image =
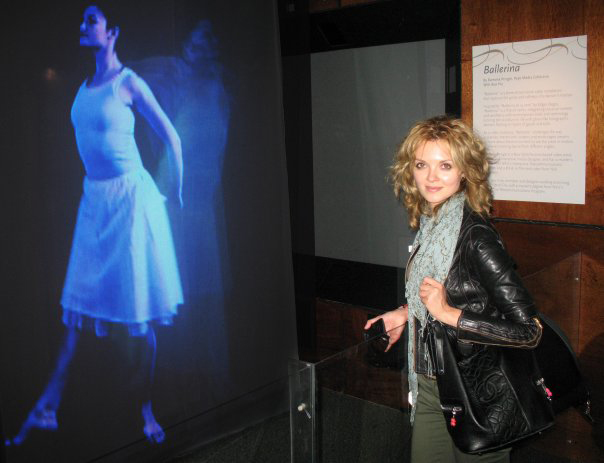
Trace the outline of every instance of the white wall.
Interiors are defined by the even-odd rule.
[[[435,40],[311,54],[313,155],[314,175],[315,253],[319,256],[399,267],[404,267],[413,235],[407,224],[406,211],[396,201],[386,178],[397,146],[409,128],[415,121],[445,112],[445,40]]]

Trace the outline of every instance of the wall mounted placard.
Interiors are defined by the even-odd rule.
[[[491,178],[495,199],[502,200],[579,204],[585,204],[587,65],[587,35],[570,37],[476,46],[472,47],[473,65],[473,128],[483,137],[494,160]]]

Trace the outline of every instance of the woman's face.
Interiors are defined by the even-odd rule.
[[[80,26],[80,45],[85,46],[103,48],[107,46],[113,33],[112,31],[108,31],[106,27],[107,23],[105,16],[97,6],[91,5],[86,8],[83,15],[83,21]]]
[[[442,203],[459,191],[462,178],[462,172],[454,163],[450,154],[447,142],[437,141],[429,141],[424,143],[417,149],[413,166],[413,175],[415,183],[422,197],[429,203],[432,208]]]

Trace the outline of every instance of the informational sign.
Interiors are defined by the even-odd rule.
[[[587,47],[587,36],[571,37],[477,46],[473,46],[473,127],[486,143],[493,160],[491,178],[495,199],[508,200],[576,204],[585,204]]]

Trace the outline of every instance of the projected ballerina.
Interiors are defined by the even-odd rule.
[[[77,346],[81,330],[92,329],[98,337],[107,336],[112,327],[127,327],[130,343],[134,343],[141,352],[139,366],[145,385],[140,406],[144,424],[143,432],[152,443],[162,442],[166,435],[152,412],[151,393],[157,348],[154,324],[171,324],[179,305],[183,303],[183,294],[164,197],[143,165],[134,136],[135,110],[144,117],[164,145],[168,162],[170,175],[168,196],[182,206],[182,187],[183,169],[180,137],[144,80],[120,62],[115,50],[120,28],[112,24],[106,7],[92,4],[85,9],[80,30],[80,44],[92,50],[96,60],[96,72],[81,85],[73,103],[71,114],[78,148],[86,173],[69,262],[61,302],[67,334],[51,379],[11,443],[17,446],[23,442],[32,428],[58,430],[57,413],[69,366]]]

